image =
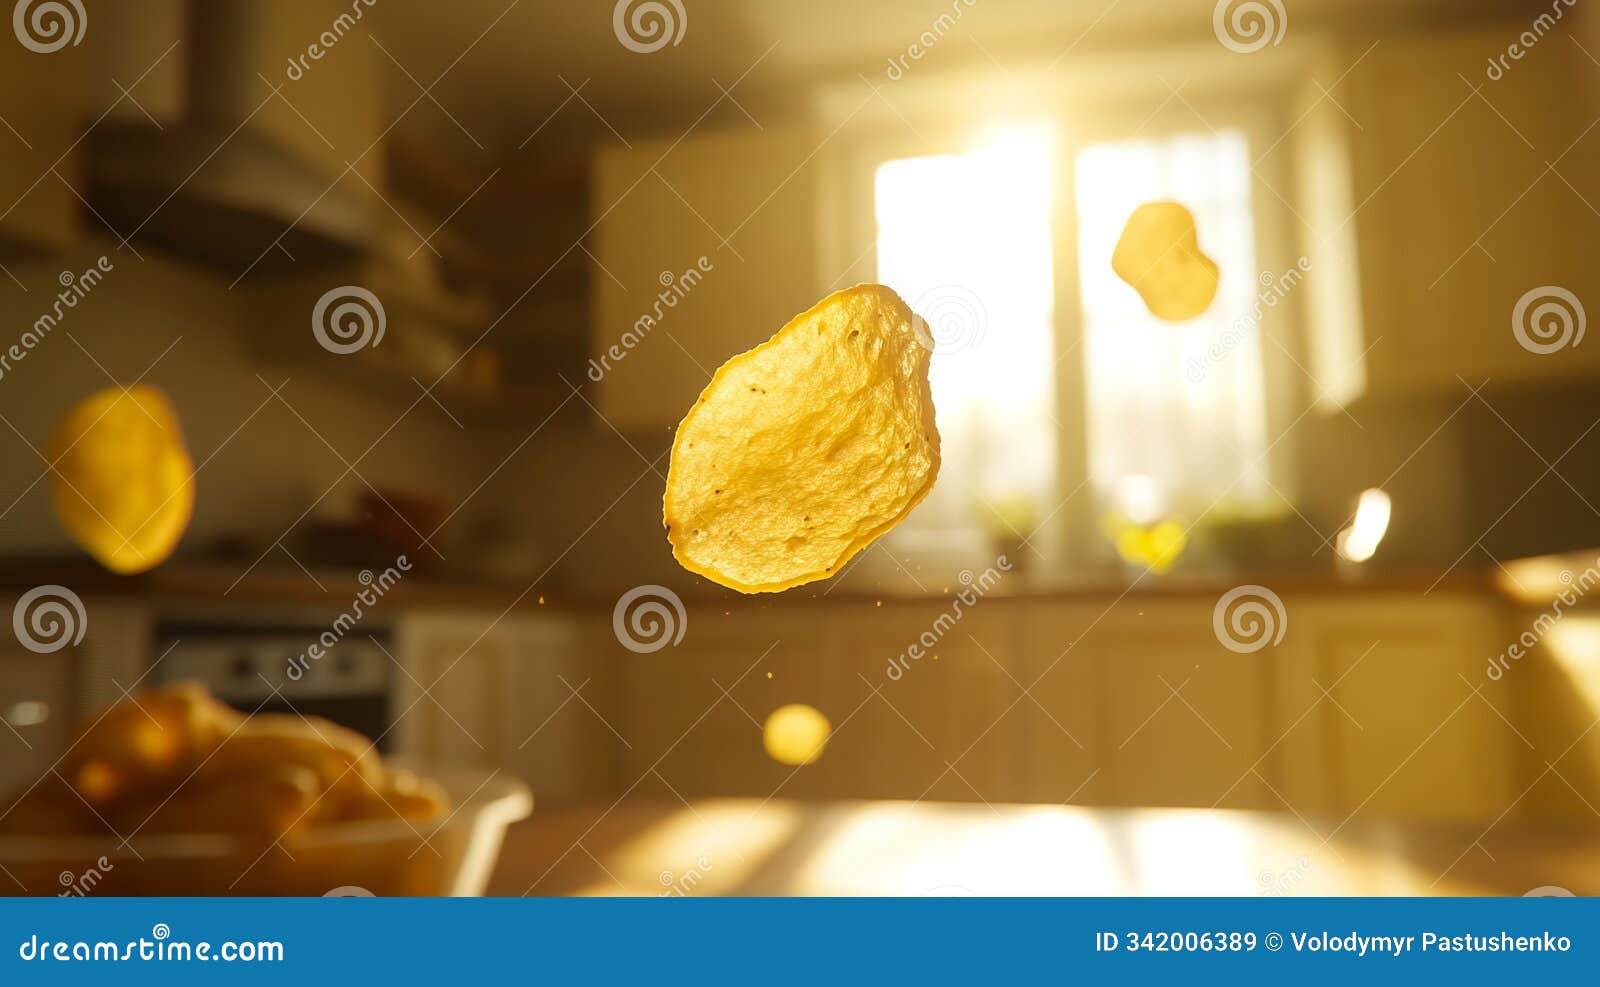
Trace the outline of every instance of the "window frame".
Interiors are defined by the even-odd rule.
[[[1075,187],[1077,153],[1094,143],[1236,129],[1244,133],[1253,163],[1251,198],[1258,269],[1278,274],[1295,265],[1309,225],[1297,217],[1292,109],[1303,68],[1286,73],[1280,60],[1273,85],[1255,73],[1213,71],[1195,85],[1166,83],[1152,72],[1146,86],[1106,99],[1118,72],[1101,63],[1088,72],[1013,73],[1004,83],[967,86],[949,76],[881,85],[868,103],[855,106],[819,170],[820,230],[818,279],[823,292],[876,278],[875,172],[887,160],[969,151],[996,122],[990,110],[997,100],[1016,109],[1004,117],[1007,124],[1048,126],[1054,134],[1055,181],[1049,218],[1054,274],[1055,410],[1059,423],[1086,422],[1086,384]],[[1266,476],[1285,503],[1267,518],[1298,511],[1297,450],[1292,434],[1311,409],[1317,390],[1309,377],[1302,293],[1297,290],[1260,320],[1268,442]],[[1123,568],[1103,531],[1089,484],[1087,427],[1057,429],[1053,512],[1041,522],[1034,540],[1044,547],[1044,557],[1030,560],[1039,576],[1054,580]],[[944,557],[921,560],[939,565],[971,563],[972,545]],[[843,89],[818,102],[819,108],[847,106],[848,94]],[[957,90],[970,91],[960,104],[948,99]]]

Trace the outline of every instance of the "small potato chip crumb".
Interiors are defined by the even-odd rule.
[[[836,575],[850,558],[902,521],[932,488],[941,461],[928,375],[931,354],[905,303],[887,286],[865,284],[834,293],[788,323],[768,341],[727,361],[717,372],[677,429],[663,504],[663,518],[675,557],[687,569],[743,593],[775,592]]]
[[[1219,284],[1218,266],[1199,249],[1194,216],[1187,207],[1175,202],[1150,202],[1139,206],[1130,216],[1113,253],[1111,263],[1116,274],[1138,292],[1151,313],[1165,321],[1183,321],[1197,317],[1211,305]]]

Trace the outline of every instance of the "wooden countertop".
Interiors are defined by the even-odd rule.
[[[488,893],[494,895],[1168,895],[1518,895],[1555,886],[1583,896],[1600,893],[1600,828],[1548,828],[1329,821],[1236,810],[1094,808],[1061,806],[713,799],[675,805],[631,802],[542,810],[510,830]]]

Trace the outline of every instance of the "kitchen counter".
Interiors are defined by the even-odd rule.
[[[1299,818],[1283,813],[1188,809],[1112,809],[1043,805],[711,799],[673,805],[635,802],[544,810],[511,828],[489,891],[491,895],[1175,895],[1520,895],[1555,887],[1581,895],[1600,894],[1600,831],[1593,827],[1533,828],[1502,824],[1460,826]]]
[[[306,571],[263,563],[246,573],[250,563],[173,561],[144,574],[119,577],[87,559],[53,557],[0,560],[0,591],[22,592],[47,582],[67,586],[83,597],[98,596],[155,602],[344,608],[365,586],[352,569]],[[385,595],[386,607],[472,609],[494,611],[554,606],[564,610],[610,611],[616,598],[538,584],[465,579],[420,571],[403,576]],[[1129,597],[1144,599],[1215,598],[1247,579],[1226,573],[1177,573],[1139,578],[1102,574],[1062,577],[1015,573],[1002,576],[982,598],[989,600],[1089,601]],[[832,604],[928,604],[950,599],[967,587],[959,582],[926,586],[926,591],[876,588],[866,581],[852,582],[847,573],[843,580],[809,584],[778,595],[745,596],[698,578],[674,587],[686,604],[750,612],[772,608]],[[1356,595],[1438,592],[1500,595],[1508,590],[1484,571],[1460,569],[1441,578],[1437,572],[1373,572],[1345,578],[1334,572],[1302,570],[1250,575],[1247,581],[1268,586],[1280,594]]]

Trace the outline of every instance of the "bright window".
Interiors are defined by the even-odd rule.
[[[1242,133],[1227,132],[1092,145],[1081,151],[1076,159],[1076,188],[1090,479],[1102,505],[1131,488],[1153,491],[1171,511],[1192,518],[1219,499],[1242,504],[1260,503],[1271,495],[1263,456],[1268,443],[1261,335],[1251,311],[1260,290],[1250,195],[1251,173],[1248,145]],[[1205,315],[1181,324],[1163,322],[1149,314],[1136,292],[1113,273],[1109,259],[1126,221],[1137,205],[1154,200],[1176,200],[1195,214],[1201,248],[1221,267],[1218,296]]]
[[[1005,525],[1029,535],[1037,518],[1050,511],[1055,478],[1054,302],[1049,202],[1056,169],[1048,133],[1018,133],[963,153],[888,161],[878,168],[875,181],[878,279],[898,291],[925,321],[926,332],[936,343],[930,374],[942,444],[943,464],[938,484],[908,526],[915,533],[931,534]]]

